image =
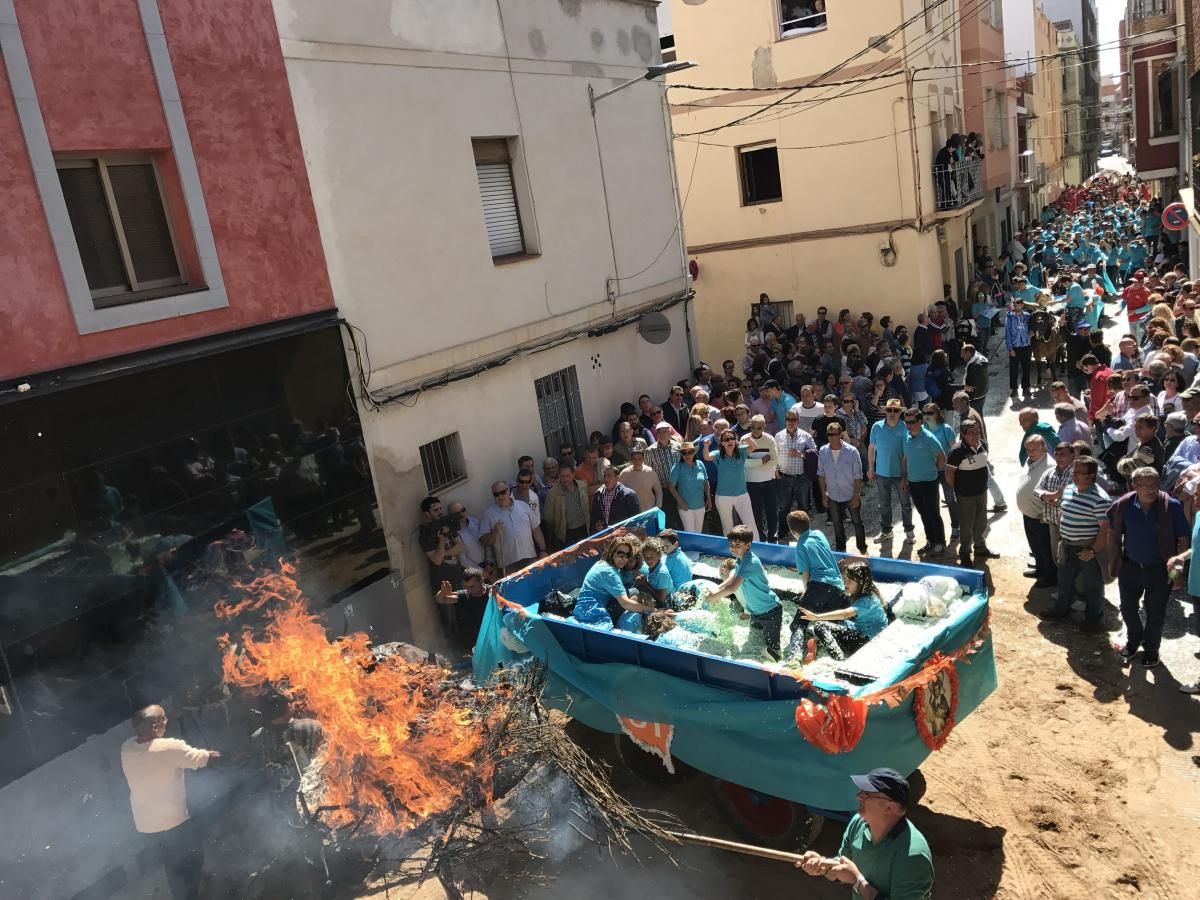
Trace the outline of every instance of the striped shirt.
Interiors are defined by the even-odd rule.
[[[785,429],[775,434],[775,441],[778,449],[777,466],[780,473],[793,476],[805,474],[804,456],[792,456],[789,451],[794,449],[800,451],[817,450],[815,440],[809,432],[799,429],[792,435]]]
[[[1112,501],[1109,497],[1099,486],[1094,484],[1081,493],[1073,483],[1066,485],[1061,502],[1061,512],[1060,531],[1062,539],[1065,543],[1078,546],[1089,546],[1097,537],[1101,523],[1105,521],[1107,513]]]
[[[1035,493],[1040,497],[1058,492],[1062,485],[1072,483],[1073,473],[1073,464],[1062,470],[1055,467],[1048,468],[1041,477],[1035,489]],[[1042,519],[1044,523],[1055,525],[1059,524],[1061,516],[1061,509],[1058,503],[1043,503]]]

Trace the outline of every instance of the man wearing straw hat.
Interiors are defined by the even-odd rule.
[[[904,898],[908,900],[926,900],[932,896],[934,869],[927,840],[907,818],[911,797],[908,781],[894,769],[878,768],[864,775],[850,776],[857,789],[858,812],[846,827],[837,857],[827,859],[814,851],[805,852],[794,865],[807,874],[853,886],[853,896],[867,900],[878,898]]]

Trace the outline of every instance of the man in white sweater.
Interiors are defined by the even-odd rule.
[[[146,836],[147,845],[156,853],[164,868],[170,897],[192,898],[198,897],[203,859],[200,843],[187,825],[189,818],[186,802],[184,770],[201,768],[220,756],[219,752],[194,748],[182,740],[164,737],[168,718],[161,706],[153,705],[138,711],[131,720],[135,736],[127,740],[121,747],[121,765],[130,788],[130,801],[136,830]]]
[[[751,458],[759,460],[761,465],[747,464],[745,471],[747,489],[759,533],[763,540],[770,543],[780,538],[787,538],[787,534],[778,534],[776,529],[777,523],[776,508],[778,504],[776,493],[778,454],[777,444],[772,436],[764,431],[766,419],[761,415],[753,415],[750,420],[751,429],[749,433],[756,445],[756,450],[750,454]]]

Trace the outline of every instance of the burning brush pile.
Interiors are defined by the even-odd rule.
[[[605,768],[585,754],[541,704],[542,674],[535,668],[509,671],[484,688],[428,659],[422,650],[401,643],[373,648],[365,633],[330,640],[323,624],[309,609],[288,565],[235,586],[238,596],[217,603],[216,615],[229,623],[231,632],[220,639],[225,682],[252,695],[273,690],[291,699],[294,708],[319,723],[324,739],[307,765],[303,754],[294,754],[297,814],[321,837],[327,879],[332,878],[325,852],[330,846],[373,852],[375,858],[409,862],[408,875],[440,877],[444,885],[461,876],[465,861],[494,849],[509,857],[517,844],[534,854],[565,824],[583,836],[629,851],[631,835],[640,833],[663,850],[674,824],[661,815],[636,810],[610,788]],[[546,805],[546,822],[523,821],[517,829],[496,828],[495,801],[503,795],[547,791],[547,778],[560,784],[564,776],[571,782],[569,823],[560,805]]]

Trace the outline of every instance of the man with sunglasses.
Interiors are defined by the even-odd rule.
[[[639,513],[641,506],[636,492],[620,482],[619,473],[615,467],[606,468],[603,474],[603,486],[592,496],[591,511],[592,531],[594,533]]]
[[[912,801],[909,782],[893,768],[878,768],[864,775],[850,776],[857,790],[857,813],[846,826],[837,857],[826,858],[814,851],[806,851],[794,865],[805,873],[852,886],[855,897],[870,900],[877,898],[904,898],[908,900],[927,900],[933,895],[934,871],[931,853],[926,839],[908,819],[907,814]]]
[[[834,526],[836,549],[840,552],[845,552],[847,544],[845,522],[848,517],[853,524],[858,552],[865,555],[867,551],[865,530],[861,507],[862,469],[861,457],[856,448],[843,441],[844,431],[841,423],[833,423],[827,429],[827,444],[818,451],[817,475],[820,488]]]
[[[690,411],[686,399],[685,389],[681,386],[676,385],[671,388],[669,399],[662,404],[663,420],[669,424],[681,435],[685,434]]]
[[[513,497],[512,491],[506,482],[499,481],[492,485],[493,503],[482,516],[480,528],[487,530],[480,536],[480,543],[484,546],[493,548],[498,564],[508,576],[533,563],[536,559],[546,555],[546,544],[539,525],[535,523],[529,504]]]
[[[871,429],[868,450],[867,478],[878,486],[881,520],[880,540],[888,539],[893,529],[892,490],[896,492],[899,500],[906,540],[911,541],[915,538],[911,499],[906,487],[902,482],[903,471],[902,467],[903,449],[908,433],[901,419],[902,405],[900,400],[892,398],[885,402],[885,419],[874,424]]]
[[[907,490],[922,520],[927,542],[918,552],[920,556],[939,555],[946,550],[945,527],[940,515],[939,474],[946,466],[946,456],[939,441],[932,432],[925,428],[920,411],[913,408],[904,412],[904,423],[909,435],[903,444],[901,490]]]

